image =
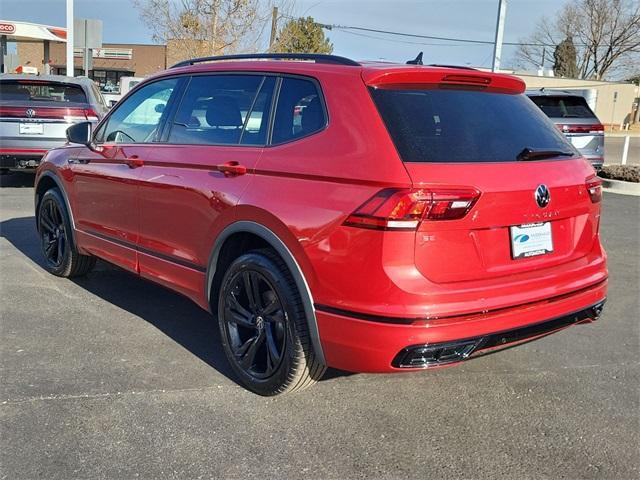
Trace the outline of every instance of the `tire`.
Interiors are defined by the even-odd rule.
[[[218,318],[223,348],[231,367],[244,387],[260,395],[270,396],[299,391],[309,387],[321,378],[326,368],[316,358],[311,343],[305,314],[300,295],[290,272],[280,257],[269,249],[247,252],[233,261],[223,276],[218,301]]]
[[[45,192],[38,208],[38,222],[37,227],[41,242],[41,249],[45,262],[45,268],[54,275],[67,278],[81,276],[91,271],[96,262],[96,257],[79,254],[73,242],[71,233],[72,228],[69,216],[61,193],[56,187]]]

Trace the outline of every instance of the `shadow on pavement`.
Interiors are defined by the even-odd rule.
[[[197,306],[189,299],[110,264],[99,261],[94,270],[86,276],[70,279],[75,283],[87,291],[124,310],[147,321],[219,372],[235,382],[235,378],[221,347],[215,348],[220,345],[219,329],[215,318]],[[39,246],[34,216],[10,219],[0,222],[0,237],[5,238],[29,259],[40,266],[44,265]],[[352,374],[333,369],[328,369],[322,380],[327,380]]]
[[[11,172],[7,173],[0,174],[0,187],[26,188],[34,186],[35,174],[34,172]]]

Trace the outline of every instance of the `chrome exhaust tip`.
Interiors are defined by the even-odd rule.
[[[599,319],[601,315],[604,308],[605,302],[606,304],[606,299],[592,306],[591,309],[592,317],[594,321]]]

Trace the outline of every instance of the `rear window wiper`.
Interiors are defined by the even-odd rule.
[[[527,147],[525,147],[516,157],[516,161],[521,161],[538,160],[551,158],[563,156],[573,156],[576,154],[574,152],[570,152],[557,150],[537,150]]]

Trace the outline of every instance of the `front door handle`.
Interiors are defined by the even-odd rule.
[[[224,173],[224,175],[228,177],[233,176],[243,175],[247,173],[247,169],[245,165],[240,165],[239,162],[231,161],[217,166],[216,167],[217,170]]]
[[[138,168],[143,166],[145,162],[136,155],[133,155],[124,160],[124,163],[128,165],[131,168]]]

